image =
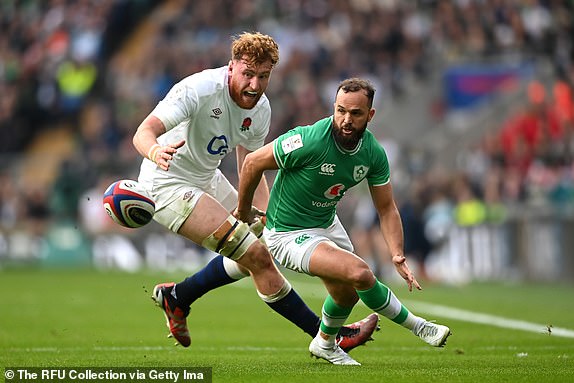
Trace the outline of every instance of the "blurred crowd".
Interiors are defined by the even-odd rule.
[[[95,199],[109,180],[136,177],[140,158],[131,145],[132,132],[174,83],[191,73],[228,63],[230,36],[249,30],[258,30],[276,37],[282,54],[267,92],[273,109],[271,139],[297,124],[304,124],[331,113],[333,95],[339,80],[349,76],[368,77],[377,87],[377,103],[392,99],[407,102],[412,83],[424,84],[431,72],[443,69],[451,63],[542,58],[552,63],[555,81],[551,84],[531,83],[523,109],[496,126],[485,129],[484,137],[462,157],[457,172],[409,166],[412,159],[399,154],[393,166],[408,169],[410,182],[399,197],[406,219],[408,247],[413,237],[432,242],[441,235],[441,219],[464,225],[503,217],[507,205],[534,199],[574,205],[572,153],[573,146],[574,12],[572,2],[553,0],[412,0],[222,0],[200,1],[168,0],[161,1],[121,0],[8,0],[0,5],[0,157],[21,156],[37,133],[64,125],[72,130],[76,149],[63,162],[52,184],[32,191],[18,181],[18,161],[0,173],[0,228],[10,229],[20,223],[66,217],[81,223],[89,233],[105,230],[107,220],[93,218],[103,212],[86,207],[87,194]],[[153,10],[171,9],[154,16],[152,32],[131,41],[125,39]],[[377,135],[385,139],[385,127],[373,127]],[[430,222],[435,222],[427,232],[419,228]]]

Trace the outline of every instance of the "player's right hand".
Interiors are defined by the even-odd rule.
[[[239,212],[236,208],[232,214],[238,219],[248,224],[252,224],[259,220],[265,223],[265,219],[266,213],[253,206],[252,206],[250,211],[246,212]]]
[[[173,144],[169,144],[164,146],[160,146],[154,154],[154,158],[151,160],[154,162],[162,169],[166,171],[169,171],[170,162],[173,158],[173,156],[177,151],[181,147],[185,144],[185,140],[182,140]]]

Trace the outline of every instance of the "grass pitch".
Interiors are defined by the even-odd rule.
[[[574,299],[574,286],[537,284],[473,284],[461,287],[426,284],[423,291],[409,293],[405,285],[389,285],[397,295],[414,313],[450,326],[453,333],[444,349],[429,347],[406,330],[382,317],[381,330],[368,345],[354,350],[351,354],[362,366],[334,366],[324,361],[310,358],[307,348],[310,338],[271,310],[258,298],[249,279],[210,293],[195,303],[188,321],[193,343],[188,349],[173,346],[173,341],[165,337],[167,333],[162,313],[149,298],[154,285],[159,282],[182,279],[185,274],[100,272],[87,270],[0,270],[1,301],[0,306],[0,367],[212,367],[213,382],[384,382],[410,381],[415,382],[574,382]],[[286,273],[291,282],[313,310],[319,313],[325,292],[318,279]],[[359,320],[370,312],[364,305],[355,308],[349,321]],[[529,322],[531,326],[526,330],[513,329],[516,323],[509,320]],[[481,314],[495,315],[491,325],[480,323]],[[447,311],[443,306],[472,314],[456,320],[457,311]],[[437,308],[429,316],[428,307]]]

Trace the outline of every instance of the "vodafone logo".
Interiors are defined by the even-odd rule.
[[[344,193],[345,187],[345,185],[341,184],[335,184],[329,188],[324,192],[324,196],[329,199],[334,199],[338,197],[342,197]]]

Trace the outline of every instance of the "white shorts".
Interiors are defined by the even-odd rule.
[[[264,233],[264,238],[269,249],[274,258],[283,266],[289,269],[302,273],[313,275],[309,269],[309,265],[312,253],[320,242],[331,241],[341,248],[352,252],[354,249],[347,233],[336,215],[333,224],[325,229],[319,228],[307,229],[285,232],[278,232],[265,228]]]
[[[237,205],[237,191],[218,168],[210,183],[205,187],[200,187],[175,179],[170,179],[168,183],[159,183],[152,180],[140,178],[139,181],[148,191],[156,204],[156,211],[153,219],[177,234],[181,226],[193,210],[203,193],[207,193],[216,199],[227,211],[231,212]]]

